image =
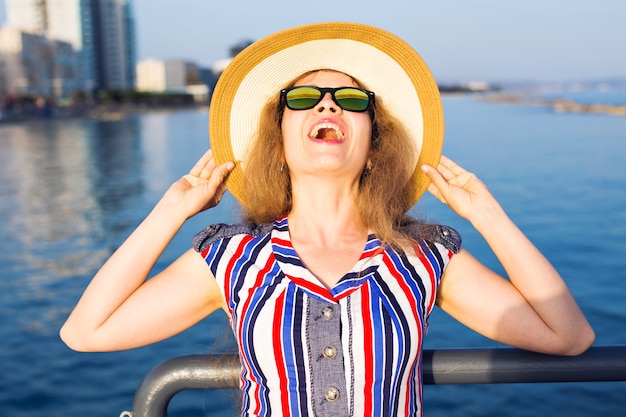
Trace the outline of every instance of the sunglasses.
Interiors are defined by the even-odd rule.
[[[375,97],[373,92],[358,88],[352,87],[326,88],[322,88],[314,86],[297,86],[281,90],[281,97],[284,101],[287,107],[292,110],[306,110],[314,107],[321,102],[326,93],[330,93],[333,100],[341,109],[353,112],[363,112],[368,110]]]

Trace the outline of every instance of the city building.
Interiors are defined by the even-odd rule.
[[[135,89],[135,46],[134,24],[130,0],[93,0],[89,1],[83,0],[85,2],[90,3],[92,8],[92,20],[94,27],[94,38],[96,81],[97,88],[104,90],[114,90]],[[77,1],[75,0],[56,0],[60,1]]]
[[[196,64],[187,61],[170,59],[166,60],[146,59],[137,63],[136,70],[136,85],[138,91],[161,93],[185,93],[193,95],[195,101],[200,102],[208,101],[209,95],[209,86],[203,82],[200,70]]]
[[[42,35],[52,39],[69,43],[77,53],[77,88],[91,95],[101,90],[116,90],[133,89],[135,85],[135,69],[136,53],[134,20],[131,0],[5,0],[8,25],[28,32]]]
[[[16,28],[8,27],[1,27],[0,32],[0,96],[39,96],[60,99],[68,98],[77,89],[77,74],[76,55],[70,43],[56,40],[52,40],[40,34],[27,32]]]

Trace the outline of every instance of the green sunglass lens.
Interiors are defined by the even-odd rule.
[[[356,88],[347,87],[335,90],[331,89],[320,89],[313,87],[303,86],[288,90],[285,96],[287,106],[293,110],[303,110],[312,108],[320,102],[322,95],[327,91],[333,91],[334,95],[334,99],[339,106],[345,110],[359,112],[365,111],[369,107],[370,97],[366,92]]]
[[[289,90],[286,95],[286,99],[288,107],[292,109],[308,109],[313,107],[320,101],[321,92],[315,88],[305,87]]]
[[[335,98],[340,106],[345,110],[354,111],[363,111],[367,109],[369,105],[369,97],[367,93],[358,89],[350,88],[346,88],[335,91]]]

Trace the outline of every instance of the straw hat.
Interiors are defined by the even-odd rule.
[[[415,157],[416,168],[412,176],[416,186],[415,203],[430,184],[418,167],[425,163],[437,166],[443,146],[443,111],[437,84],[425,63],[413,48],[395,35],[378,28],[362,24],[333,22],[306,25],[277,32],[250,45],[235,57],[222,74],[216,86],[210,108],[209,126],[210,144],[217,162],[240,161],[226,180],[227,187],[238,200],[243,201],[243,182],[247,149],[254,139],[263,106],[290,82],[306,72],[319,69],[330,69],[343,72],[356,78],[383,100],[387,108],[409,131],[419,152]]]

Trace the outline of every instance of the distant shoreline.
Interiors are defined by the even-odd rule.
[[[512,93],[503,93],[501,94],[491,94],[478,97],[478,101],[483,101],[502,104],[508,104],[528,106],[537,106],[550,108],[557,113],[603,114],[615,116],[626,116],[626,105],[620,105],[600,103],[594,103],[590,104],[580,103],[569,99],[561,98],[548,99],[534,98]]]
[[[137,105],[109,105],[77,107],[73,108],[54,108],[46,112],[31,112],[16,114],[0,114],[0,126],[42,120],[58,120],[84,118],[103,121],[117,121],[133,115],[149,113],[182,111],[187,110],[203,109],[208,112],[209,106],[206,102],[195,104],[157,106]],[[550,108],[556,113],[605,114],[615,116],[626,116],[626,105],[619,105],[598,103],[586,104],[563,98],[545,99],[530,97],[512,92],[486,93],[480,93],[457,90],[445,90],[441,92],[442,96],[474,95],[476,100],[493,103],[526,106],[534,106]]]

